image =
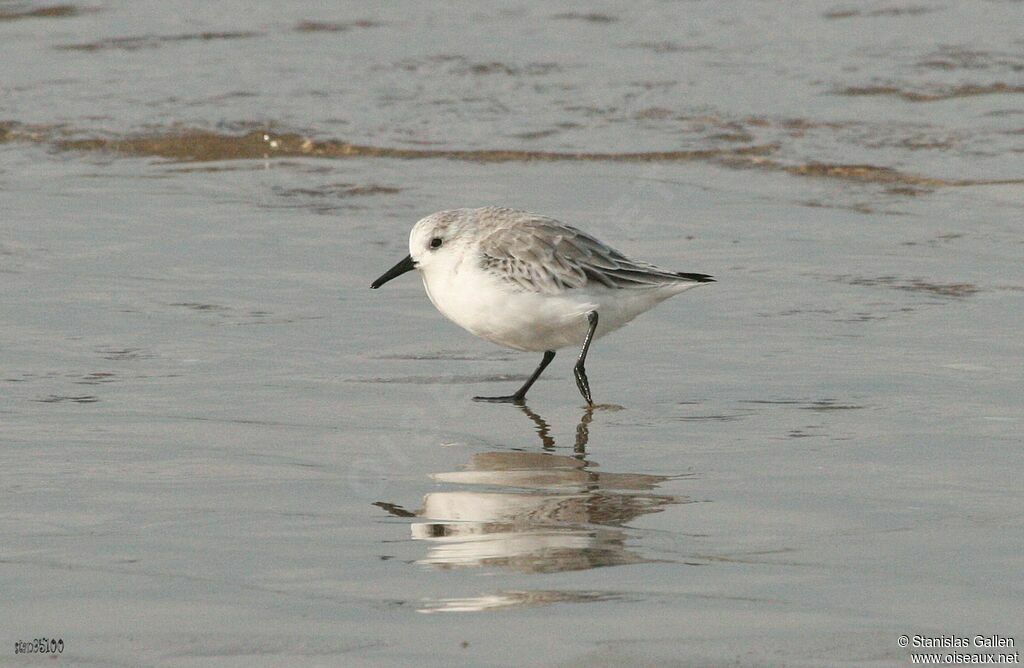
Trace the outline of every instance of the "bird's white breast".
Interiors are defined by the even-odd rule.
[[[475,335],[502,346],[525,351],[543,351],[581,345],[588,329],[587,312],[597,310],[599,314],[599,325],[595,336],[599,337],[623,326],[638,315],[681,290],[644,289],[636,290],[607,289],[602,286],[566,290],[558,293],[543,293],[523,291],[469,262],[462,262],[455,266],[435,267],[423,272],[424,285],[429,298],[438,310],[452,321]]]

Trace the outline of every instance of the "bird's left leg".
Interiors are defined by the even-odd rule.
[[[589,329],[585,339],[577,361],[574,367],[574,374],[579,391],[589,406],[593,406],[589,384],[585,369],[585,363],[587,354],[598,323],[598,313],[594,311],[587,312],[587,318],[589,325]]]

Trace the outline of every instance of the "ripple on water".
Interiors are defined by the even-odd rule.
[[[910,102],[933,102],[959,98],[1001,94],[1024,94],[1024,85],[1007,84],[1001,81],[987,84],[964,84],[952,86],[945,85],[908,87],[889,84],[885,85],[850,86],[836,90],[834,94],[846,96],[888,96],[897,97]]]
[[[981,288],[971,283],[941,283],[919,278],[901,278],[894,276],[864,277],[842,275],[837,277],[833,280],[850,285],[872,287],[880,286],[892,289],[955,298],[962,298],[969,297],[981,292]]]
[[[93,52],[109,50],[116,50],[133,51],[143,49],[155,49],[170,43],[177,43],[193,41],[214,41],[253,38],[262,36],[262,33],[245,31],[237,32],[211,32],[189,33],[170,35],[149,35],[109,38],[93,42],[62,45],[55,48],[62,50]]]
[[[35,8],[22,7],[24,3],[18,3],[11,7],[0,7],[0,21],[12,21],[22,19],[57,18],[64,18],[78,16],[88,11],[96,11],[82,8],[71,4],[61,4]]]

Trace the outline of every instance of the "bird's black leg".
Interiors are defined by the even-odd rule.
[[[587,314],[587,318],[589,323],[589,329],[579,356],[574,368],[574,374],[579,390],[589,406],[593,406],[589,384],[585,370],[585,363],[587,354],[598,323],[598,312],[592,311]]]
[[[555,351],[545,351],[542,360],[534,372],[521,388],[512,395],[496,397],[485,397],[479,396],[472,398],[476,401],[504,403],[521,403],[525,400],[525,395],[544,370],[555,357]]]

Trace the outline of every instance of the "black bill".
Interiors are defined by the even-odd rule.
[[[412,270],[416,267],[415,263],[410,254],[374,281],[371,285],[372,290],[380,287],[384,284],[400,275]]]

